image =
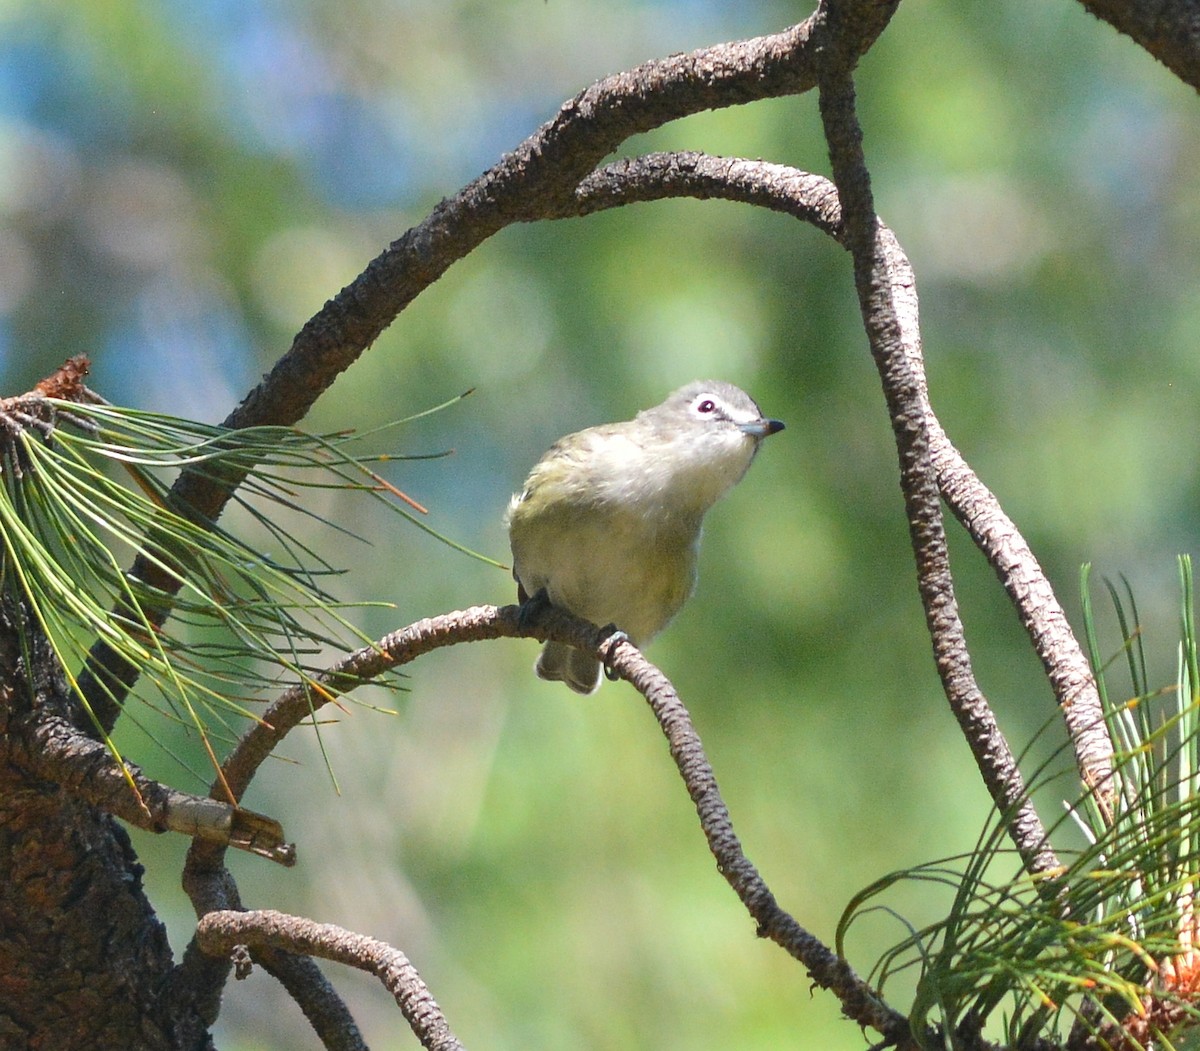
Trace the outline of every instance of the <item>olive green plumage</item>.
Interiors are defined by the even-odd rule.
[[[543,592],[550,603],[600,625],[614,624],[640,647],[662,630],[689,597],[695,585],[697,552],[704,515],[746,472],[762,439],[784,427],[779,421],[764,418],[755,402],[738,387],[719,381],[696,381],[672,393],[663,403],[638,414],[634,420],[597,426],[565,436],[553,445],[533,468],[521,492],[512,497],[507,518],[519,596],[523,602]],[[593,656],[559,643],[546,642],[535,669],[541,678],[564,682],[579,693],[592,693],[600,683],[600,666]]]

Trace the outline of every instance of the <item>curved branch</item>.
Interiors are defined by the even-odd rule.
[[[488,639],[532,637],[542,641],[552,636],[562,641],[585,648],[596,648],[607,636],[587,622],[558,611],[544,619],[522,621],[518,605],[501,607],[478,606],[415,622],[343,658],[316,679],[318,686],[335,686],[340,693],[408,663],[433,650],[461,643]],[[260,766],[288,732],[307,719],[333,695],[300,685],[287,689],[245,733],[222,765],[221,775],[212,784],[212,792],[219,792],[223,780],[240,799]]]
[[[211,1028],[219,1016],[222,993],[232,966],[230,959],[214,957],[200,950],[193,935],[179,964],[172,973],[166,993],[171,999],[184,1003]],[[242,909],[240,893],[232,873],[219,861],[208,869],[185,864],[181,882],[198,917],[213,911]]]
[[[171,831],[244,850],[284,865],[295,864],[294,848],[283,840],[283,830],[275,820],[215,798],[186,793],[149,778],[134,763],[119,764],[107,746],[82,732],[67,719],[39,711],[35,717],[24,718],[11,725],[2,745],[5,756],[32,777],[57,784],[64,791],[139,828],[156,833]]]
[[[254,949],[253,959],[281,983],[309,1021],[324,1046],[332,1051],[366,1051],[366,1045],[347,1006],[311,958],[268,947]],[[181,962],[172,974],[167,993],[172,999],[186,1003],[190,1014],[197,1014],[210,1026],[216,1022],[220,1009],[222,992],[233,966],[229,956],[215,956],[201,948],[195,933],[186,949]],[[234,877],[220,861],[206,868],[192,864],[191,854],[182,881],[199,920],[208,914],[244,910]]]
[[[906,338],[906,351],[929,437],[930,455],[941,495],[996,573],[1014,605],[1049,678],[1056,697],[1065,714],[1082,775],[1088,784],[1101,784],[1111,772],[1112,745],[1104,728],[1101,706],[1090,666],[1035,555],[992,493],[965,462],[944,431],[930,403],[919,340]],[[637,201],[682,197],[734,200],[787,214],[812,224],[842,244],[845,238],[837,189],[827,178],[769,162],[684,152],[653,154],[617,162],[596,171],[581,183],[577,195],[580,215]],[[915,278],[907,258],[889,228],[877,221],[878,236],[886,246],[887,281],[895,288],[915,290]],[[900,319],[902,333],[917,333],[916,293],[911,294],[909,315]]]
[[[928,422],[932,462],[944,500],[991,564],[1013,602],[1045,670],[1063,715],[1083,785],[1090,791],[1106,821],[1112,818],[1114,746],[1104,715],[1093,672],[1047,577],[1022,535],[1001,508],[995,496],[973,472],[930,411]]]
[[[718,869],[757,923],[758,934],[775,942],[804,966],[816,984],[837,994],[844,1014],[862,1026],[869,1026],[883,1034],[889,1044],[902,1042],[910,1033],[908,1020],[889,1006],[850,966],[782,909],[758,871],[745,854],[719,790],[714,773],[687,710],[670,681],[626,639],[598,651],[613,672],[630,683],[646,698],[669,744],[670,751],[691,798]]]
[[[915,285],[893,282],[900,257],[895,239],[884,233],[875,211],[856,113],[854,84],[848,72],[832,69],[821,81],[820,107],[843,215],[843,243],[851,253],[863,322],[882,383],[899,455],[901,482],[917,569],[919,589],[934,650],[935,663],[951,708],[974,754],[997,809],[1006,816],[1009,832],[1028,871],[1035,873],[1057,869],[1059,864],[1028,794],[1020,770],[975,679],[954,592],[936,475],[933,468],[923,375],[913,365],[921,359]]]
[[[1086,9],[1135,41],[1185,83],[1200,91],[1200,2],[1196,0],[1079,0]]]
[[[440,202],[426,219],[396,240],[300,330],[288,351],[224,422],[226,426],[291,425],[303,417],[315,401],[415,298],[453,264],[509,224],[557,217],[570,207],[576,183],[626,138],[698,112],[811,90],[820,54],[834,43],[827,26],[826,0],[811,17],[779,33],[674,55],[601,80],[564,104],[557,115],[462,191]],[[104,730],[111,730],[139,671],[101,640],[97,640],[77,681]],[[180,512],[202,522],[215,520],[245,475],[230,472],[220,477],[185,469],[171,490],[171,501]],[[841,18],[852,25],[856,58],[870,48],[892,16],[900,0],[853,0]],[[156,624],[165,620],[179,581],[139,556],[130,573],[165,596],[161,608],[151,611]]]
[[[343,692],[354,683],[363,683],[430,650],[462,642],[527,634],[519,619],[519,606],[472,608],[415,623],[345,657],[316,679],[317,688],[298,686],[284,692],[243,736],[227,758],[212,786],[213,798],[224,798],[227,790],[240,800],[260,766],[284,737],[333,696],[319,687],[336,683]],[[198,918],[212,911],[242,909],[235,882],[224,865],[225,845],[196,838],[187,852],[182,881]],[[186,955],[177,985],[182,989],[195,989],[194,996],[215,1005],[228,975],[228,967],[214,969],[210,958],[195,953],[196,959]],[[594,644],[599,633],[595,627],[563,613],[569,623],[560,624],[562,640],[585,646]],[[559,612],[550,610],[552,619]]]
[[[772,939],[805,966],[816,982],[839,996],[845,1014],[862,1025],[871,1026],[892,1039],[908,1034],[907,1020],[892,1009],[842,960],[782,909],[751,862],[745,857],[699,738],[681,701],[666,677],[629,642],[613,644],[611,633],[552,606],[523,619],[521,606],[479,606],[422,620],[387,636],[338,662],[319,679],[319,684],[334,682],[344,692],[352,680],[360,683],[433,650],[460,643],[501,638],[552,639],[591,651],[644,694],[661,724],[719,870],[756,921],[760,935]],[[325,703],[326,693],[295,688],[282,695],[255,725],[248,729],[225,763],[212,790],[221,792],[227,784],[237,795],[245,791],[258,768],[287,733]],[[200,913],[206,911],[198,895],[210,887],[203,874],[220,871],[224,847],[196,840],[189,852],[184,881]]]
[[[318,957],[345,964],[375,974],[393,996],[414,1033],[428,1051],[462,1051],[462,1046],[452,1033],[445,1018],[425,983],[403,953],[381,941],[337,927],[270,910],[249,911],[221,911],[208,913],[199,920],[196,933],[197,942],[202,950],[213,955],[229,955],[238,945],[246,945],[258,953],[291,954],[290,958]]]
[[[993,568],[1014,605],[1047,674],[1065,720],[1083,782],[1095,793],[1102,810],[1112,789],[1112,748],[1091,668],[1046,575],[1018,529],[950,441],[930,405],[920,346],[914,276],[907,259],[891,231],[876,219],[882,277],[904,295],[895,301],[907,364],[913,382],[905,395],[919,403],[932,468],[942,497]],[[767,162],[715,157],[696,153],[653,154],[618,162],[599,170],[581,183],[578,195],[581,214],[623,204],[683,196],[736,200],[782,212],[811,223],[843,244],[846,238],[836,186],[823,177]],[[980,750],[986,761],[993,751],[986,746]],[[990,781],[1004,778],[999,769]]]
[[[299,1007],[327,1051],[368,1051],[368,1047],[348,1007],[311,957],[307,955],[296,955],[288,948],[262,945],[251,947],[251,957],[282,985],[288,994]],[[197,945],[204,951],[199,930],[209,915],[221,915],[209,913],[199,921],[196,939]],[[236,911],[233,915],[255,915]]]

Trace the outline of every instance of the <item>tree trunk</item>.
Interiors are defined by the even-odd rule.
[[[212,1046],[205,1026],[183,998],[168,996],[174,960],[165,933],[142,889],[142,867],[123,828],[112,818],[67,796],[57,785],[35,782],[8,761],[4,745],[10,733],[20,733],[43,711],[66,709],[66,694],[47,646],[37,644],[25,625],[26,650],[21,646],[10,610],[0,610],[0,1051],[127,1051],[137,1049],[204,1051]],[[23,653],[33,653],[33,688]]]

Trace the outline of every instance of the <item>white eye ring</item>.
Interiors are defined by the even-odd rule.
[[[708,414],[714,412],[716,409],[716,403],[711,399],[706,398],[697,404],[696,411],[702,414]]]

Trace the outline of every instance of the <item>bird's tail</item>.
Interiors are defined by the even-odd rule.
[[[599,688],[601,676],[601,665],[592,655],[562,643],[551,641],[545,644],[535,666],[536,675],[545,680],[563,682],[574,691],[585,695],[593,693]]]

